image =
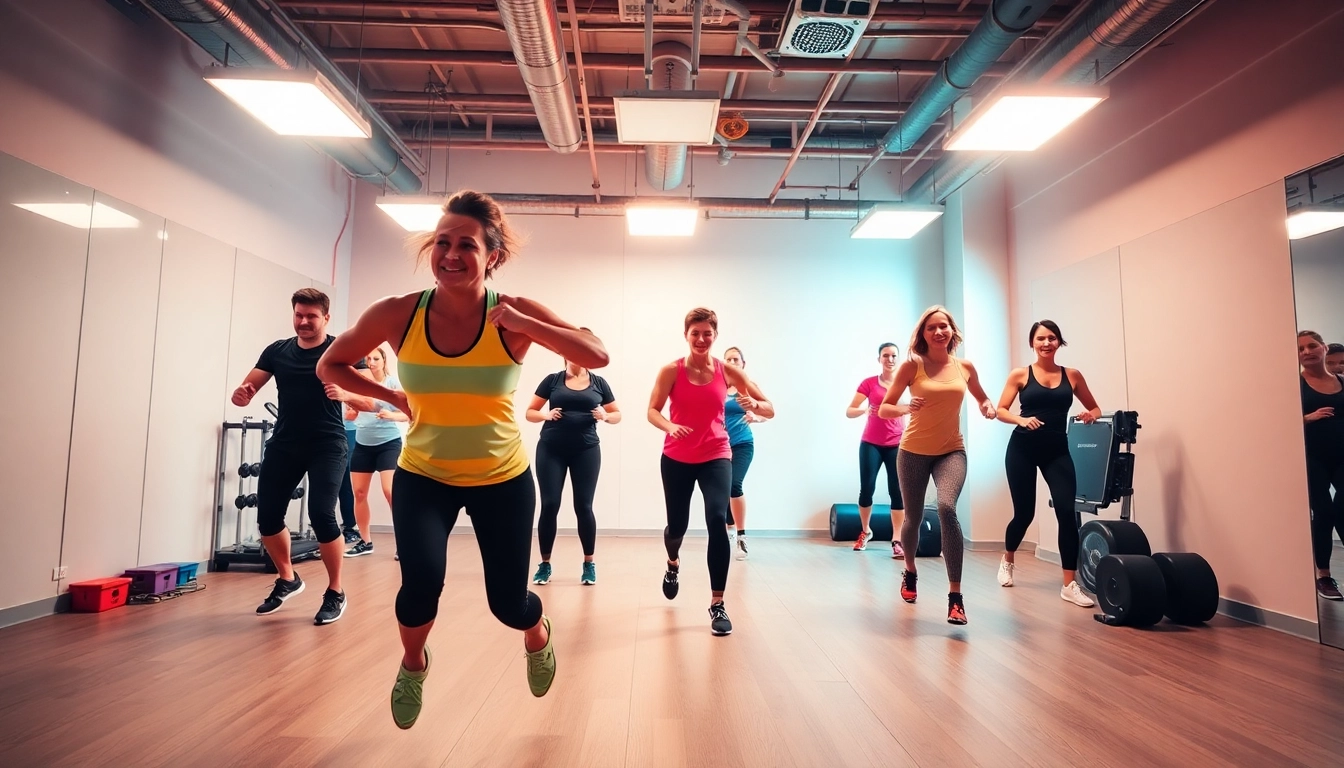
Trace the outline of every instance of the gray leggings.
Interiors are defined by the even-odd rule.
[[[962,532],[956,512],[956,504],[966,478],[967,460],[965,452],[960,450],[937,456],[915,454],[902,450],[898,452],[896,464],[905,508],[910,511],[906,516],[901,532],[902,545],[907,553],[917,552],[922,515],[918,511],[923,509],[926,488],[931,476],[937,491],[937,507],[941,525],[942,551],[949,582],[959,583],[962,575],[963,549]]]

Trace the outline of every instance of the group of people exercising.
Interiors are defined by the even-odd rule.
[[[366,495],[376,472],[391,505],[402,582],[394,604],[404,654],[390,698],[394,722],[403,729],[416,723],[432,655],[426,642],[436,617],[445,578],[447,538],[463,508],[470,517],[481,554],[489,609],[502,623],[523,632],[528,682],[535,697],[547,693],[556,674],[551,624],[527,579],[537,487],[543,510],[537,527],[542,560],[531,582],[548,583],[563,481],[570,475],[585,558],[581,582],[595,583],[593,497],[601,462],[597,423],[618,423],[622,415],[608,382],[591,371],[609,363],[601,339],[533,300],[497,294],[485,282],[518,253],[519,239],[492,198],[467,190],[449,197],[437,226],[420,244],[419,259],[435,276],[432,289],[378,300],[340,338],[326,333],[330,300],[316,289],[300,289],[292,298],[296,336],[267,346],[231,401],[245,407],[271,377],[279,390],[279,415],[259,476],[257,514],[262,540],[280,572],[258,614],[272,613],[306,586],[291,566],[285,517],[291,490],[308,474],[312,523],[329,581],[315,624],[338,621],[348,604],[341,582],[341,558],[373,551]],[[1005,462],[1014,506],[998,583],[1013,586],[1014,553],[1034,515],[1036,468],[1040,468],[1056,501],[1066,600],[1091,605],[1073,580],[1078,535],[1072,512],[1075,480],[1064,434],[1074,396],[1086,408],[1077,418],[1089,422],[1101,414],[1081,375],[1054,362],[1064,340],[1057,325],[1043,320],[1030,329],[1036,362],[1011,374],[997,407],[990,401],[971,362],[954,356],[963,336],[949,310],[935,305],[922,314],[904,360],[890,342],[879,347],[880,374],[861,382],[847,415],[868,417],[860,447],[860,502],[863,525],[854,549],[866,548],[877,469],[887,467],[894,525],[900,525],[892,556],[904,561],[900,592],[905,602],[916,602],[919,515],[900,516],[901,508],[921,509],[930,478],[936,486],[949,588],[948,622],[967,623],[961,590],[962,536],[954,508],[966,475],[966,456],[959,425],[962,400],[971,393],[982,416],[1015,424]],[[733,630],[723,598],[732,553],[747,557],[743,480],[754,452],[750,424],[775,417],[775,406],[749,377],[741,348],[730,348],[722,361],[710,354],[719,332],[715,312],[696,307],[683,320],[688,354],[660,368],[647,408],[647,420],[665,433],[660,467],[666,507],[664,595],[672,600],[679,592],[680,548],[689,525],[691,496],[698,484],[706,505],[711,632],[725,636]],[[562,356],[566,369],[547,376],[535,390],[525,418],[543,425],[536,453],[536,482],[515,421],[513,399],[525,355],[534,342]],[[334,511],[347,465],[357,491],[358,539],[346,543]],[[357,424],[353,456],[341,425],[346,418]],[[388,347],[398,358],[398,377],[387,372]],[[410,421],[403,443],[396,421]],[[360,441],[360,427],[374,430]]]

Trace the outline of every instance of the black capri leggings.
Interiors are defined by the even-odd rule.
[[[676,560],[689,524],[691,498],[697,481],[704,500],[706,525],[708,536],[707,561],[712,591],[721,592],[725,589],[731,556],[724,512],[728,505],[729,491],[732,475],[732,462],[728,459],[717,459],[701,463],[683,463],[662,455],[661,469],[668,523],[663,535],[669,560]]]
[[[754,457],[754,442],[748,441],[732,445],[731,472],[729,498],[743,498],[743,482]],[[730,503],[725,508],[725,524],[735,524]]]
[[[596,526],[593,503],[601,465],[600,445],[585,446],[574,449],[559,447],[543,441],[538,443],[536,454],[536,471],[541,500],[541,510],[537,525],[540,554],[547,559],[552,553],[557,531],[557,523],[566,471],[570,477],[579,536],[585,556],[593,556],[595,548]]]
[[[1311,513],[1311,530],[1313,554],[1316,568],[1327,571],[1330,567],[1333,544],[1332,528],[1344,540],[1344,460],[1339,459],[1330,461],[1308,455],[1307,474],[1309,498]],[[1331,490],[1332,486],[1336,489],[1332,499]]]
[[[492,485],[468,487],[449,485],[399,467],[395,472],[391,508],[403,582],[394,603],[398,623],[408,627],[420,627],[435,619],[444,583],[448,537],[463,507],[471,518],[481,556],[488,602],[491,612],[506,626],[523,631],[536,625],[542,616],[542,600],[527,589],[532,527],[536,501],[534,480],[530,468],[515,478]]]
[[[896,466],[899,445],[881,446],[862,440],[859,449],[860,483],[859,506],[864,508],[873,506],[873,497],[876,487],[877,475],[880,469],[885,468],[891,509],[904,510],[900,487],[899,475]]]
[[[343,477],[348,477],[346,441],[326,440],[306,443],[268,443],[264,452],[257,484],[257,516],[260,533],[264,536],[276,535],[286,529],[286,515],[294,492],[306,473],[308,477],[307,506],[310,523],[319,543],[328,543],[341,537],[341,528],[336,521],[337,499]]]
[[[1038,467],[1049,488],[1058,524],[1058,544],[1062,569],[1075,570],[1078,562],[1079,546],[1079,519],[1074,507],[1076,496],[1076,475],[1066,435],[1022,433],[1015,431],[1010,437],[1005,456],[1006,473],[1014,514],[1006,529],[1005,544],[1007,551],[1016,552],[1035,516],[1037,482],[1036,473]]]

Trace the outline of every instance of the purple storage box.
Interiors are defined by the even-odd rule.
[[[124,575],[131,578],[130,594],[158,594],[170,591],[176,588],[179,568],[177,564],[169,563],[150,565],[127,570]]]

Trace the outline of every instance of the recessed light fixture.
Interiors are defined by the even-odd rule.
[[[141,225],[138,219],[100,202],[96,202],[91,205],[84,203],[14,203],[16,207],[26,210],[64,224],[81,229],[137,228]]]
[[[713,144],[721,97],[714,91],[624,91],[613,98],[618,141],[624,144],[669,144],[708,145]]]
[[[665,204],[650,203],[627,205],[625,210],[627,221],[628,234],[632,236],[668,236],[687,237],[693,235],[699,215],[699,208],[693,205]]]
[[[391,195],[377,197],[374,203],[398,224],[409,232],[426,232],[435,230],[438,222],[443,215],[444,199],[432,196],[398,196]]]
[[[346,98],[321,74],[312,70],[269,70],[236,67],[232,68],[217,68],[204,79],[277,133],[285,135],[325,137],[370,138],[371,125]]]
[[[1286,220],[1289,240],[1301,239],[1339,228],[1344,227],[1344,207],[1338,206],[1316,206],[1300,208],[1291,213]]]
[[[1033,151],[1105,99],[1108,93],[1102,88],[1062,88],[1030,91],[1010,91],[997,95],[991,95],[989,103],[973,110],[967,121],[950,135],[945,145],[947,150],[1018,151]]]
[[[851,230],[850,237],[854,239],[908,239],[913,237],[929,224],[939,218],[943,213],[943,207],[897,203],[880,203],[874,205]]]

